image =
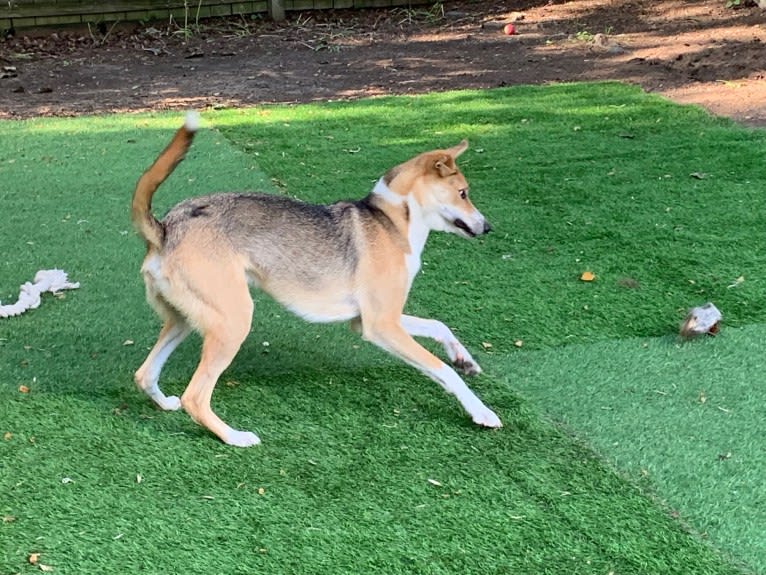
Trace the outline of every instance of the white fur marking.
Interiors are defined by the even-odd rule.
[[[473,421],[479,425],[486,427],[498,428],[503,426],[498,416],[484,404],[467,386],[454,370],[445,364],[441,368],[429,373],[446,391],[454,395],[471,417]]]
[[[224,439],[226,444],[238,447],[249,447],[260,444],[260,438],[255,434],[251,432],[236,430],[229,428]]]
[[[152,254],[144,260],[142,268],[143,272],[149,275],[155,280],[159,280],[162,276],[161,271],[161,267],[162,261],[160,257],[155,254]]]
[[[185,120],[184,126],[187,130],[191,132],[195,132],[199,129],[200,121],[200,116],[198,112],[192,110],[187,112]]]
[[[417,202],[409,197],[407,203],[410,216],[408,231],[408,240],[410,247],[410,253],[406,254],[405,260],[408,272],[409,285],[410,287],[421,266],[421,255],[425,246],[430,230],[423,218],[422,210]]]
[[[467,350],[444,323],[437,320],[427,319],[406,315],[401,315],[400,324],[412,337],[428,337],[439,343],[441,343],[451,362],[467,374],[474,375],[481,373],[481,369]]]
[[[184,323],[175,325],[172,331],[168,333],[156,344],[149,357],[152,357],[152,361],[147,367],[144,376],[144,380],[150,382],[150,386],[145,391],[153,398],[156,396],[164,396],[160,391],[157,383],[163,367],[170,356],[191,332],[191,328]],[[149,390],[156,390],[156,394]]]
[[[178,411],[181,407],[180,397],[174,396],[165,396],[156,385],[154,390],[147,391],[148,394],[160,408],[166,411]]]
[[[400,205],[404,203],[405,199],[404,197],[392,191],[385,183],[382,177],[381,177],[374,186],[372,193],[376,194],[387,202],[393,205]]]
[[[169,287],[167,279],[162,270],[162,259],[156,254],[152,254],[144,260],[142,267],[142,273],[149,275],[153,281],[153,287],[156,292],[163,294],[168,291]]]
[[[305,309],[301,309],[298,305],[286,305],[287,309],[304,320],[311,323],[333,323],[347,321],[359,316],[359,311],[358,306],[340,307],[319,313]]]
[[[412,198],[408,196],[404,197],[394,192],[385,184],[384,179],[380,178],[371,192],[393,205],[401,205],[406,202],[409,211],[408,234],[408,242],[410,246],[410,252],[405,256],[408,273],[408,284],[410,287],[421,266],[421,257],[430,229],[424,218],[422,210],[418,203]]]

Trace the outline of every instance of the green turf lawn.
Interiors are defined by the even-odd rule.
[[[223,446],[182,413],[159,413],[132,386],[132,374],[155,339],[160,324],[146,304],[138,271],[144,247],[130,230],[128,208],[134,182],[181,122],[181,115],[108,117],[0,123],[0,197],[6,216],[0,231],[0,301],[8,303],[39,268],[61,267],[83,286],[57,299],[48,294],[39,309],[0,324],[0,573],[31,573],[30,552],[59,573],[495,573],[608,574],[765,572],[759,480],[766,470],[756,437],[758,389],[748,387],[762,362],[757,353],[764,319],[762,170],[763,132],[748,131],[619,85],[606,84],[525,88],[207,113],[207,122],[188,157],[157,195],[158,213],[186,196],[219,189],[263,189],[320,202],[364,195],[384,170],[423,150],[468,138],[473,147],[460,158],[476,204],[495,226],[495,233],[478,241],[434,235],[407,311],[445,320],[485,365],[485,374],[469,382],[507,424],[498,432],[477,429],[432,382],[359,340],[343,326],[306,326],[260,296],[252,336],[220,383],[213,405],[230,424],[258,432],[265,444],[245,450]],[[672,335],[686,308],[712,299],[727,322],[719,339],[676,346]],[[188,341],[169,362],[163,382],[168,393],[180,393],[196,362],[199,341]],[[591,284],[577,280],[584,269],[598,276]]]
[[[657,492],[686,521],[706,532],[710,538],[763,572],[766,544],[762,535],[766,521],[766,497],[762,488],[766,459],[763,442],[764,430],[758,423],[763,417],[762,387],[759,382],[766,367],[762,348],[766,333],[766,324],[727,329],[721,337],[690,343],[679,342],[675,337],[627,339],[572,346],[505,357],[492,364],[493,372],[505,372],[509,384],[531,402],[544,407],[550,416],[589,441],[630,479]]]

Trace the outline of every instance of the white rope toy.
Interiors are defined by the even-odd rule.
[[[72,283],[68,281],[67,275],[63,270],[53,269],[51,270],[42,270],[37,273],[34,278],[34,283],[27,282],[20,286],[20,292],[18,300],[15,304],[5,305],[0,305],[0,318],[6,318],[20,315],[28,310],[38,308],[41,302],[41,294],[45,292],[50,292],[56,295],[62,290],[67,289],[75,289],[81,287],[78,282]]]

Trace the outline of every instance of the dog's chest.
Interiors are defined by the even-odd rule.
[[[408,240],[410,247],[410,252],[406,254],[405,259],[408,275],[408,286],[411,286],[415,277],[419,271],[421,266],[421,255],[428,237],[429,230],[426,226],[411,225],[408,230]]]

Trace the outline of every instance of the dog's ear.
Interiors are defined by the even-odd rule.
[[[451,155],[441,154],[436,157],[433,165],[438,174],[442,177],[448,177],[457,173],[457,169],[455,165],[454,159]]]
[[[446,151],[451,154],[453,158],[459,157],[463,152],[467,150],[469,146],[467,140],[463,139],[459,144],[450,148]]]
[[[434,163],[434,167],[441,177],[447,177],[456,173],[457,171],[454,160],[468,148],[468,142],[464,139],[459,144],[444,151],[446,153],[438,155]]]

